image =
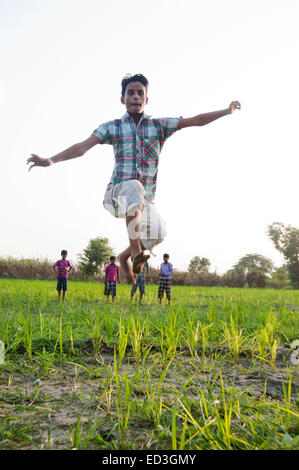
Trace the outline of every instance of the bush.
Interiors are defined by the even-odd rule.
[[[265,288],[266,284],[266,275],[260,272],[252,271],[246,274],[246,281],[249,287],[250,288],[254,288],[258,287]]]
[[[55,273],[53,269],[54,262],[47,259],[17,259],[10,257],[5,258],[0,258],[0,278],[24,279],[47,280],[55,280],[57,275]],[[82,276],[79,272],[75,265],[70,275],[72,279],[82,279]]]
[[[272,273],[271,279],[267,279],[267,287],[278,289],[281,289],[287,287],[288,282],[287,277],[287,273],[286,268],[287,267],[283,266],[278,268]]]
[[[203,273],[193,273],[174,270],[172,277],[172,285],[182,285],[205,286],[210,287],[215,286],[221,286],[221,278],[215,273],[201,272]],[[146,278],[147,283],[155,284],[159,284],[159,269],[151,267],[150,266],[148,274]]]
[[[232,287],[236,287],[240,288],[245,287],[246,283],[246,279],[245,272],[243,268],[236,268],[228,271],[222,276],[221,283],[222,286]]]

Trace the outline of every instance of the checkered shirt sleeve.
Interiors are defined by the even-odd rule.
[[[102,144],[110,144],[112,143],[111,138],[111,132],[110,134],[111,128],[111,123],[109,122],[105,122],[107,123],[102,124],[96,129],[94,130],[93,134],[97,137],[98,137],[100,141],[99,143]]]
[[[178,130],[178,123],[180,119],[181,118],[158,118],[157,121],[159,123],[162,133],[163,141],[164,141]]]

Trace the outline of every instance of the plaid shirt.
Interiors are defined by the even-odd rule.
[[[176,130],[180,118],[165,118],[151,119],[151,117],[143,114],[137,126],[128,112],[119,120],[115,120],[104,123],[94,130],[93,134],[98,137],[100,144],[109,144],[113,146],[115,157],[115,165],[109,185],[114,185],[126,180],[137,179],[143,184],[145,191],[145,197],[148,201],[154,199],[156,188],[157,173],[160,153],[166,139],[172,135]]]

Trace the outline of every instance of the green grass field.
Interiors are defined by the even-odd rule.
[[[56,282],[50,281],[0,280],[0,338],[5,344],[5,363],[0,366],[0,449],[101,449],[242,450],[299,449],[298,404],[298,367],[291,362],[292,343],[299,338],[299,291],[289,290],[212,288],[172,286],[173,300],[170,308],[165,301],[161,307],[157,301],[157,286],[148,285],[143,304],[139,305],[137,294],[131,303],[129,285],[119,285],[115,304],[108,303],[103,295],[103,284],[70,282],[65,303],[57,303]]]

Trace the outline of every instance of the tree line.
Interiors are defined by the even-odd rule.
[[[262,255],[255,253],[245,255],[229,270],[221,276],[216,273],[210,273],[211,262],[207,257],[194,256],[190,261],[187,273],[176,271],[173,276],[173,283],[189,285],[225,285],[231,287],[266,287],[267,285],[278,288],[284,287],[290,284],[294,288],[299,288],[299,229],[290,225],[286,226],[279,222],[275,222],[267,227],[267,234],[274,244],[275,248],[283,255],[284,262],[283,266],[276,268],[271,260]],[[80,269],[87,275],[94,275],[98,274],[102,267],[113,253],[113,251],[109,244],[108,238],[99,238],[90,241],[87,247],[80,256],[79,261]],[[149,274],[149,282],[154,282],[159,273],[152,267]]]
[[[172,279],[173,284],[182,285],[208,286],[249,287],[271,287],[278,288],[291,287],[299,290],[299,229],[290,225],[286,226],[279,222],[275,222],[267,227],[267,234],[274,244],[275,248],[283,255],[284,262],[281,267],[275,267],[271,260],[260,254],[254,253],[245,255],[235,263],[233,267],[221,276],[214,272],[210,272],[211,263],[207,257],[194,256],[190,261],[187,272],[175,270]],[[98,237],[90,240],[87,246],[79,256],[78,264],[72,272],[72,279],[83,280],[93,280],[103,281],[103,267],[109,263],[110,256],[115,255],[107,237]],[[12,258],[0,259],[0,277],[13,278],[44,279],[54,279],[55,275],[52,269],[53,263],[47,260],[16,260]],[[157,283],[159,278],[159,269],[150,267],[147,279],[148,283]]]

